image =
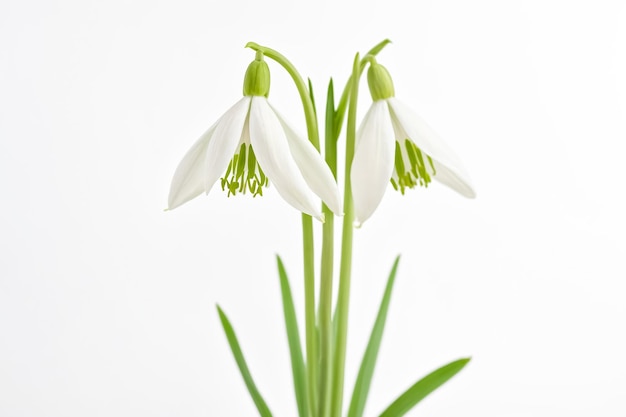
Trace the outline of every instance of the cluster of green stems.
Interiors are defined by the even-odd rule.
[[[316,304],[314,231],[312,217],[302,213],[305,311],[306,369],[308,416],[313,417],[335,417],[341,415],[343,396],[352,260],[354,210],[351,191],[350,172],[355,148],[357,103],[360,77],[368,62],[388,44],[390,40],[384,40],[369,51],[362,60],[356,53],[351,75],[335,109],[332,79],[329,86],[326,109],[323,156],[337,180],[337,144],[347,111],[344,188],[344,212],[342,227],[338,294],[333,318],[334,236],[335,221],[333,212],[323,204],[324,222],[322,228],[322,239],[319,300]],[[296,85],[304,108],[308,138],[320,152],[320,135],[311,85],[307,84],[289,60],[276,51],[251,42],[246,46],[277,62],[289,73]]]

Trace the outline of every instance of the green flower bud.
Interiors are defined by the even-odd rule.
[[[370,63],[367,78],[370,91],[372,98],[375,101],[382,99],[386,99],[395,96],[395,92],[392,79],[389,73],[385,67],[374,61]]]
[[[263,52],[257,51],[255,60],[249,65],[245,74],[243,89],[244,96],[261,96],[268,97],[270,85],[270,75],[269,68],[263,57]]]

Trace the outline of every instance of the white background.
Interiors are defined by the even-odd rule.
[[[299,313],[302,307],[300,216],[270,188],[265,198],[228,198],[217,190],[170,212],[164,212],[171,177],[179,160],[199,135],[241,96],[243,73],[255,54],[243,46],[250,40],[281,50],[313,82],[320,106],[330,77],[343,88],[355,53],[364,52],[386,37],[393,41],[378,58],[393,75],[398,97],[423,116],[459,154],[470,172],[479,196],[469,201],[438,184],[401,196],[390,189],[375,215],[355,235],[353,291],[348,353],[347,392],[351,387],[391,262],[399,252],[403,255],[366,416],[374,416],[417,378],[452,359],[470,355],[474,358],[464,371],[409,413],[417,416],[544,417],[626,417],[625,255],[624,148],[626,123],[626,6],[621,1],[352,1],[348,2],[250,1],[1,1],[0,15],[0,416],[256,416],[219,326],[215,305],[218,301],[233,321],[256,381],[276,416],[296,415],[274,257],[280,253],[291,276]],[[271,102],[304,131],[304,121],[292,83],[282,69],[272,62]],[[361,92],[360,118],[371,102],[364,81]]]

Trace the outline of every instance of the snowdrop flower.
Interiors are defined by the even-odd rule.
[[[269,69],[260,52],[256,58],[247,69],[244,82],[244,97],[233,106],[211,127],[200,137],[183,158],[176,170],[171,185],[168,202],[169,209],[173,209],[200,195],[203,191],[208,194],[218,179],[222,189],[230,195],[249,192],[259,197],[271,181],[284,200],[302,212],[324,221],[317,196],[335,213],[342,214],[342,204],[337,185],[330,169],[312,144],[298,134],[270,104],[267,99],[270,84]]]
[[[373,103],[363,120],[357,133],[355,152],[351,169],[351,180],[355,214],[355,223],[357,227],[370,217],[380,203],[389,182],[397,190],[404,194],[406,188],[413,188],[418,185],[426,187],[433,178],[468,198],[475,198],[475,193],[468,175],[459,159],[435,132],[418,116],[396,98],[391,77],[385,68],[372,58],[368,72],[368,82]]]

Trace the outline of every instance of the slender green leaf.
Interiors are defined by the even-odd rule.
[[[391,43],[391,40],[387,39],[385,39],[375,46],[369,51],[368,51],[367,55],[377,55],[384,47],[390,43]]]
[[[464,358],[452,362],[434,371],[414,384],[389,406],[379,417],[399,417],[404,415],[413,407],[423,399],[459,372],[470,360],[470,358]]]
[[[278,269],[279,273],[284,314],[286,330],[290,352],[295,394],[298,408],[299,417],[306,417],[308,410],[306,386],[306,374],[297,320],[291,290],[286,271],[282,262],[281,258],[277,256]]]
[[[330,415],[334,417],[341,417],[344,392],[345,366],[347,340],[350,292],[352,268],[352,257],[354,224],[354,207],[351,189],[350,170],[355,151],[356,133],[356,121],[360,72],[359,71],[360,58],[358,52],[354,58],[351,84],[350,103],[348,109],[345,152],[344,201],[344,212],[342,232],[341,257],[339,272],[339,284],[336,303],[338,324],[337,336],[334,340],[333,367],[333,381],[331,411]]]
[[[310,78],[307,78],[308,84],[309,94],[313,109],[315,114],[316,114],[316,106],[315,101],[313,88],[312,83]]]
[[[367,347],[364,354],[355,384],[351,401],[347,416],[350,417],[362,417],[364,410],[370,387],[384,330],[389,305],[398,265],[400,257],[398,256],[395,261],[391,270],[375,323],[373,327]]]
[[[350,93],[351,79],[348,79],[337,107],[335,117],[335,139],[337,140],[339,137],[348,103],[348,98]],[[388,44],[392,42],[389,39],[385,39],[375,46],[364,55],[365,56],[370,55],[375,56]],[[360,64],[360,74],[364,69],[367,61],[363,59]]]
[[[236,335],[230,322],[225,314],[217,304],[218,313],[225,333],[234,357],[245,383],[252,398],[261,416],[262,417],[273,417],[268,407],[257,388],[254,382],[247,365],[239,344]]]
[[[333,343],[334,338],[332,322],[333,278],[334,252],[334,220],[335,214],[323,203],[322,208],[325,218],[323,229],[320,278],[319,283],[319,297],[317,323],[317,331],[319,366],[319,382],[318,417],[329,417],[332,395]],[[326,102],[325,135],[325,143],[323,151],[324,158],[335,178],[337,170],[337,144],[333,136],[334,106],[333,85],[332,78],[329,83]]]
[[[335,179],[337,176],[337,142],[335,136],[335,128],[334,124],[336,115],[334,99],[334,87],[332,77],[329,82],[326,103],[325,134],[325,146],[324,150],[325,154],[325,159],[331,170]]]
[[[336,132],[335,125],[337,117],[337,110],[335,109],[334,86],[332,77],[329,82],[327,97],[327,102],[325,128],[325,158],[336,179],[337,176],[337,139],[340,132]],[[334,310],[332,321],[333,340],[336,340],[338,328],[337,313],[336,309]]]

